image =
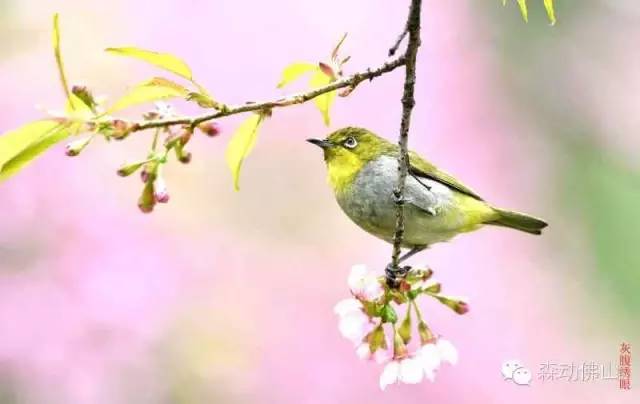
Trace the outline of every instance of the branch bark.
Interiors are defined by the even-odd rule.
[[[179,125],[187,125],[193,127],[204,122],[219,118],[246,112],[257,111],[262,111],[304,103],[323,94],[339,89],[346,88],[349,93],[362,82],[366,80],[371,80],[384,74],[390,72],[403,65],[405,65],[406,55],[404,54],[396,58],[386,62],[381,66],[375,69],[369,69],[335,81],[325,86],[306,92],[294,94],[273,100],[258,102],[248,102],[244,104],[229,106],[224,105],[216,112],[193,117],[180,117],[168,119],[156,120],[137,122],[132,125],[132,132],[155,128],[161,128]]]
[[[408,145],[408,140],[412,111],[415,104],[414,94],[416,75],[416,62],[418,49],[421,43],[420,35],[421,21],[421,0],[411,0],[406,29],[409,37],[406,51],[404,93],[403,91],[402,104],[403,108],[400,131],[398,142],[399,147],[398,164],[398,179],[394,194],[396,202],[396,229],[394,234],[390,276],[386,280],[391,287],[398,287],[398,277],[406,276],[407,268],[399,268],[399,262],[400,252],[405,229],[404,224],[404,200],[405,184],[409,166]]]

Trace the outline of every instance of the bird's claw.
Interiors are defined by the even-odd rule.
[[[395,204],[399,205],[403,205],[405,203],[405,199],[401,192],[397,190],[394,190],[393,192],[393,196]]]
[[[411,266],[394,266],[393,263],[389,263],[385,269],[385,276],[387,285],[392,288],[397,288],[400,284],[400,283],[407,275],[411,269]]]

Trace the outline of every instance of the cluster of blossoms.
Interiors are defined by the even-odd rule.
[[[458,352],[451,342],[434,334],[427,325],[416,302],[418,296],[427,295],[435,298],[459,314],[465,313],[470,309],[464,299],[441,295],[441,284],[431,279],[432,270],[412,270],[397,289],[387,287],[384,277],[378,277],[363,265],[356,265],[352,269],[347,281],[353,297],[340,301],[333,310],[339,317],[339,330],[342,335],[354,343],[357,356],[362,359],[372,360],[379,364],[384,364],[384,369],[380,377],[380,386],[383,391],[388,385],[400,382],[410,384],[420,383],[423,379],[434,380],[436,372],[443,362],[454,364],[458,361]],[[420,343],[416,348],[410,349],[409,345],[412,338],[412,312],[415,312]],[[398,325],[398,317],[392,304],[407,306],[405,318]]]

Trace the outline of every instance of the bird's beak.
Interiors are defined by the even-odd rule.
[[[326,140],[316,139],[307,139],[307,142],[311,143],[325,149],[332,146],[334,145],[330,142]]]

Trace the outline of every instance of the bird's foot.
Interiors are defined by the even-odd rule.
[[[403,280],[404,280],[411,269],[411,266],[395,266],[390,262],[385,269],[385,277],[387,285],[392,288],[398,288]]]

